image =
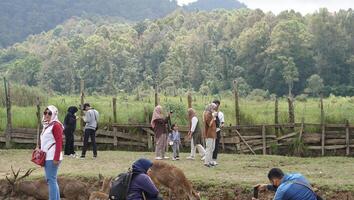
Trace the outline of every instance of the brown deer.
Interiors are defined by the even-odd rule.
[[[168,188],[170,192],[169,193],[169,198],[171,199],[173,195],[177,197],[177,199],[179,199],[200,200],[200,196],[199,193],[194,190],[191,183],[186,177],[182,170],[174,166],[162,161],[153,161],[153,165],[150,169],[148,174],[158,188],[160,184]]]
[[[89,200],[107,200],[109,197],[109,191],[111,186],[112,178],[112,177],[107,178],[103,178],[103,177],[100,173],[99,176],[101,181],[103,179],[102,187],[101,187],[100,191],[95,191],[90,194]]]
[[[7,180],[11,187],[11,195],[23,194],[29,196],[33,197],[40,200],[45,200],[49,198],[48,193],[48,185],[45,179],[29,181],[30,180],[21,180],[23,179],[31,174],[35,169],[28,169],[24,175],[18,177],[21,171],[20,168],[16,173],[11,166],[13,178],[6,177]],[[61,196],[66,198],[68,200],[86,200],[88,197],[87,189],[87,185],[79,181],[71,179],[65,178],[58,178],[58,183],[60,190]]]

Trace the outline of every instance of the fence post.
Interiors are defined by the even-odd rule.
[[[321,138],[321,155],[324,156],[325,154],[325,127],[324,120],[325,116],[323,107],[323,98],[321,94],[320,101],[321,117],[321,131],[322,129]]]
[[[153,139],[149,132],[147,130],[146,132],[147,136],[148,148],[149,150],[153,150]],[[149,124],[149,118],[147,110],[147,109],[144,105],[144,112],[145,120],[146,124]]]
[[[266,152],[266,130],[265,125],[262,125],[262,137],[263,151],[263,155],[264,155],[268,154]]]
[[[350,154],[350,135],[349,122],[350,121],[346,120],[346,155],[349,156]]]
[[[236,125],[240,125],[240,116],[239,101],[238,93],[237,82],[238,81],[234,80],[234,87],[235,103],[235,113],[236,121]]]
[[[37,112],[36,110],[37,124],[37,140],[36,144],[38,145],[39,144],[40,134],[41,121],[40,116],[41,112],[40,114],[40,101],[38,96],[36,99],[36,104]]]
[[[84,122],[82,117],[84,116],[83,106],[84,102],[84,80],[81,79],[80,82],[80,104],[81,102],[80,109],[80,114],[81,118],[80,122],[81,134],[82,132],[81,137],[81,141],[82,139],[82,137],[84,133]]]
[[[275,103],[275,109],[274,122],[276,126],[275,125],[275,130],[276,136],[279,136],[279,126],[278,128],[279,120],[279,116],[278,103],[278,99],[276,96]]]
[[[155,87],[155,91],[154,98],[155,108],[158,104],[159,106],[159,101],[158,97],[159,99],[158,94],[158,86],[156,82]]]
[[[114,123],[117,123],[117,116],[116,101],[117,101],[116,97],[114,97],[112,98],[113,106],[112,104],[113,110],[113,117]]]
[[[289,111],[288,110],[289,114],[289,123],[293,124],[295,123],[295,119],[294,108],[293,101],[292,97],[288,97],[288,105],[289,109],[288,107]]]
[[[11,100],[10,85],[8,81],[7,81],[5,77],[4,78],[4,85],[6,106],[7,118],[7,124],[5,134],[6,132],[6,148],[11,148],[11,144],[12,128],[12,122],[11,105]]]
[[[191,92],[188,92],[188,98],[187,96],[188,100],[188,108],[192,108],[192,97]]]

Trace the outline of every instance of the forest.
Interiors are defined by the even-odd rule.
[[[167,95],[176,95],[189,90],[199,92],[206,95],[230,92],[236,79],[240,95],[244,96],[255,94],[265,96],[275,95],[280,96],[291,94],[316,96],[320,94],[350,96],[354,95],[354,13],[352,9],[331,13],[325,8],[304,16],[294,11],[285,11],[277,15],[270,12],[266,13],[260,10],[243,9],[188,12],[180,8],[163,18],[131,22],[108,17],[72,17],[49,31],[28,37],[24,42],[0,50],[0,72],[14,83],[36,86],[61,94],[78,93],[80,80],[85,80],[85,87],[90,94],[115,94],[121,91],[131,93],[149,91],[156,85]]]

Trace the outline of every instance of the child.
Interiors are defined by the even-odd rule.
[[[178,131],[178,126],[175,124],[174,123],[171,127],[172,131],[169,135],[169,143],[172,147],[173,151],[173,156],[172,160],[179,160],[179,146],[181,142],[180,137],[180,133]]]

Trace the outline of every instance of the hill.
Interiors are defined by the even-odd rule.
[[[184,6],[185,9],[193,11],[202,10],[206,11],[210,11],[216,9],[225,9],[230,10],[235,9],[246,8],[246,5],[236,0],[199,0],[195,2],[193,2],[191,3],[186,6]]]
[[[24,1],[20,0],[2,0],[0,3],[0,47],[6,47],[16,42],[19,42],[25,39],[28,35],[41,33],[41,32],[50,30],[65,21],[74,16],[104,16],[119,17],[128,20],[136,20],[153,19],[163,17],[175,10],[178,7],[176,1],[160,0],[49,0],[28,0]]]

